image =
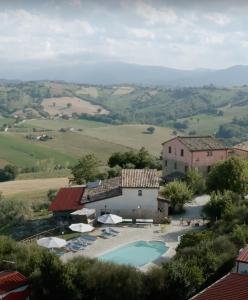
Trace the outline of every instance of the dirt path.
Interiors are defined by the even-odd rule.
[[[58,189],[59,188],[68,185],[68,178],[51,178],[47,179],[41,179],[23,180],[19,180],[0,183],[0,192],[1,192],[6,196],[11,195],[22,192],[30,192],[40,190]]]

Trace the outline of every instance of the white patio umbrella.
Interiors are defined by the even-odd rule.
[[[80,223],[74,223],[76,224],[72,224],[68,227],[73,231],[84,233],[92,231],[94,228],[94,227],[88,224]]]
[[[105,224],[114,224],[121,223],[122,221],[122,217],[112,214],[105,214],[103,215],[98,217],[98,222]]]
[[[37,239],[37,244],[40,246],[50,249],[55,248],[59,248],[63,247],[67,244],[66,240],[60,238],[54,237],[45,237],[38,240]]]

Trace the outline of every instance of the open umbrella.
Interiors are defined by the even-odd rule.
[[[72,224],[68,227],[73,231],[84,233],[92,231],[94,228],[94,227],[88,224],[80,223],[74,223],[76,224]]]
[[[55,248],[59,248],[63,247],[67,244],[66,240],[60,238],[54,237],[45,237],[38,240],[37,239],[37,244],[40,246],[50,249]]]
[[[103,215],[98,217],[98,222],[105,224],[114,224],[121,223],[122,221],[122,217],[112,214],[105,214]]]

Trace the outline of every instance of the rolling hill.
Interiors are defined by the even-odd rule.
[[[224,69],[217,70],[207,69],[183,70],[176,69],[158,66],[151,66],[123,63],[125,62],[109,62],[87,63],[78,61],[80,63],[71,65],[70,64],[53,66],[45,64],[34,69],[29,67],[28,65],[19,67],[15,65],[11,68],[0,70],[0,78],[16,79],[17,78],[24,80],[60,80],[95,85],[135,84],[138,85],[157,85],[171,87],[193,87],[212,84],[218,86],[227,86],[247,84],[248,66],[235,66]]]

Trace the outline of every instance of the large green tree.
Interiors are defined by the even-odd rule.
[[[193,194],[198,195],[202,194],[205,192],[206,188],[206,182],[202,175],[202,174],[197,171],[192,169],[187,172],[185,180],[189,188],[192,190]]]
[[[99,174],[100,174],[99,169],[100,162],[99,161],[95,155],[90,153],[83,156],[78,160],[77,164],[72,167],[71,170],[73,176],[72,181],[77,184],[84,184],[88,182],[93,181],[97,179]]]
[[[160,164],[156,160],[143,146],[139,151],[132,151],[134,150],[123,152],[124,153],[118,152],[116,152],[111,155],[108,161],[108,165],[112,168],[112,167],[119,166],[122,168],[126,168],[131,164],[134,168],[138,169],[149,168],[160,168]]]
[[[219,191],[223,192],[225,190],[229,190],[239,194],[243,196],[248,192],[248,161],[240,158],[233,157],[225,161],[219,163],[215,166],[213,168],[208,175],[207,180],[207,188],[209,192],[214,191]]]
[[[235,202],[235,195],[233,192],[229,191],[224,191],[223,193],[219,192],[213,192],[211,195],[210,201],[207,203],[203,209],[203,211],[208,218],[213,221],[221,218],[233,212],[235,208],[234,204]]]
[[[178,181],[173,181],[169,183],[163,188],[162,193],[164,197],[170,200],[171,208],[172,208],[174,212],[181,212],[183,209],[185,203],[189,202],[192,198],[192,192],[184,182]]]

